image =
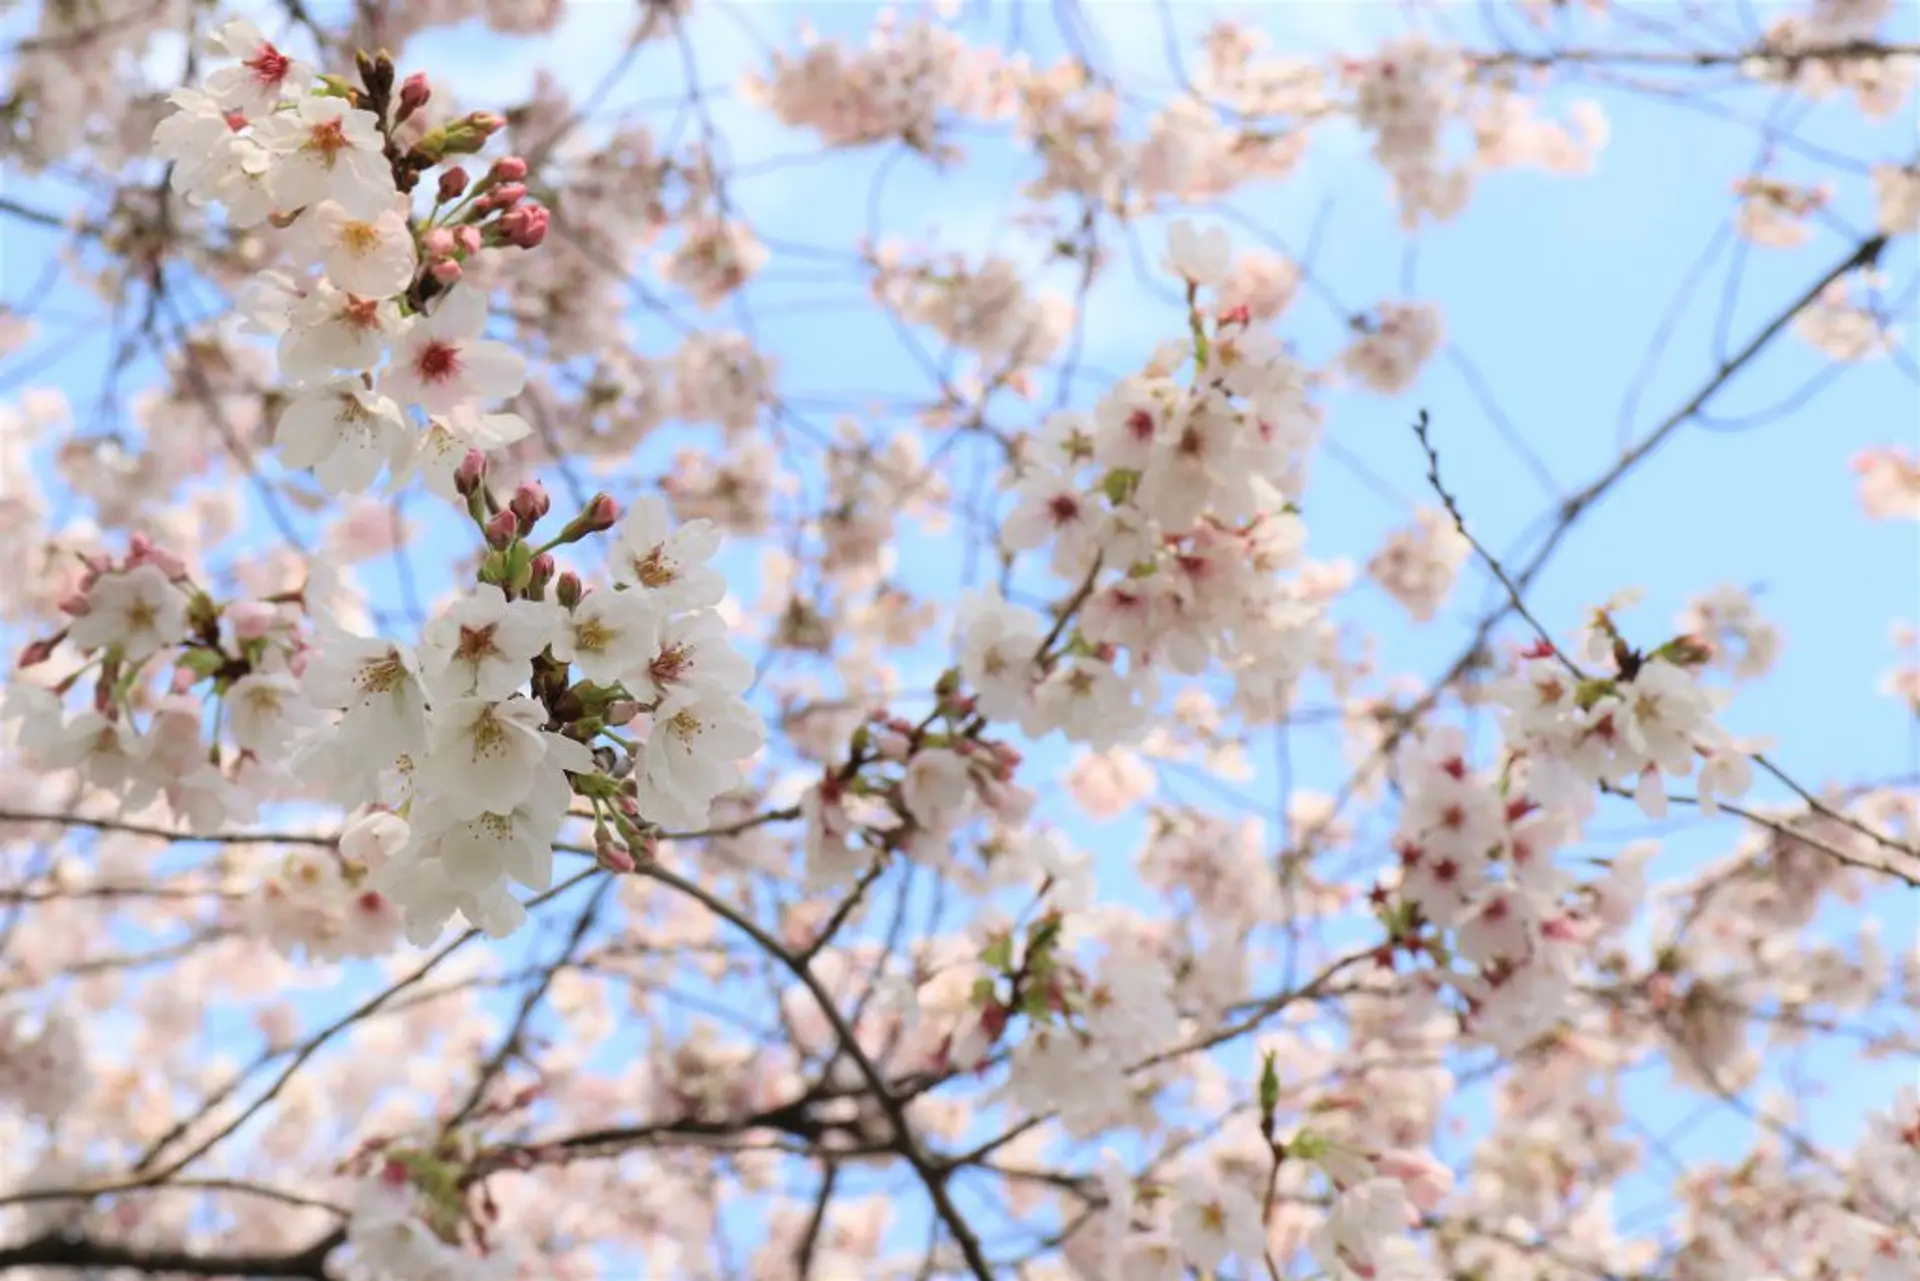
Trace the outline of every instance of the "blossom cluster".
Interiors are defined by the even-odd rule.
[[[725,593],[725,580],[708,563],[719,540],[705,520],[670,529],[662,500],[644,499],[615,526],[610,502],[600,498],[544,546],[564,545],[609,527],[614,531],[613,586],[592,591],[527,541],[545,511],[544,493],[526,485],[484,527],[494,549],[472,591],[428,623],[417,646],[329,629],[308,655],[301,686],[313,705],[342,713],[330,732],[311,741],[296,766],[345,807],[381,806],[406,818],[376,812],[361,821],[388,825],[376,842],[391,851],[367,883],[400,907],[414,942],[432,941],[455,911],[497,937],[512,932],[525,919],[508,883],[539,892],[553,885],[553,848],[578,794],[591,803],[597,858],[628,870],[646,829],[701,826],[713,799],[739,782],[738,764],[759,750],[764,731],[741,697],[753,678],[750,664],[729,645],[727,627],[713,608]],[[614,732],[645,713],[648,736],[635,743]],[[619,746],[597,759],[593,743],[603,735]],[[478,466],[459,482],[478,497]]]
[[[75,151],[137,173],[72,224],[71,276],[170,340],[155,385],[89,416],[38,390],[0,413],[0,621],[27,634],[0,728],[0,1267],[340,1276],[369,1281],[597,1281],[611,1270],[794,1278],[1032,1275],[1037,1281],[1313,1274],[1334,1281],[1572,1281],[1574,1277],[1914,1281],[1920,1103],[1904,1091],[1845,1153],[1769,1086],[1769,1060],[1819,1036],[1909,1060],[1920,967],[1859,911],[1886,887],[1920,884],[1920,812],[1908,781],[1805,789],[1720,719],[1734,689],[1793,664],[1756,588],[1724,585],[1687,599],[1662,644],[1629,641],[1624,595],[1557,642],[1537,572],[1573,522],[1665,433],[1560,502],[1543,549],[1474,622],[1455,597],[1483,546],[1427,453],[1439,506],[1402,503],[1365,561],[1310,559],[1339,529],[1308,483],[1321,461],[1392,474],[1389,446],[1346,430],[1338,397],[1424,395],[1458,324],[1411,284],[1315,334],[1302,300],[1333,300],[1319,255],[1176,216],[1300,171],[1320,133],[1357,126],[1410,233],[1458,217],[1495,169],[1585,173],[1606,139],[1597,107],[1546,108],[1553,57],[1412,35],[1348,57],[1275,54],[1259,28],[1222,20],[1169,65],[1181,91],[1150,101],[1065,8],[1059,60],[995,51],[934,10],[758,58],[740,97],[819,145],[945,176],[976,135],[1011,139],[1038,254],[884,240],[872,196],[847,251],[783,237],[743,198],[687,0],[646,0],[624,57],[683,61],[688,99],[656,130],[566,73],[536,72],[525,101],[477,112],[385,52],[432,28],[571,32],[565,0],[287,7],[285,36],[171,0],[88,26],[90,6],[46,5],[12,65],[0,151],[30,169]],[[1889,280],[1920,214],[1920,170],[1899,154],[1825,184],[1770,147],[1733,191],[1738,234],[1791,249],[1848,196],[1872,199],[1862,249],[1775,324],[1840,363],[1898,351]],[[765,295],[834,262],[931,379],[924,396],[825,392],[754,316]],[[1875,51],[1886,0],[1812,0],[1752,44],[1699,56],[1809,99],[1849,90],[1871,114],[1905,101],[1912,59]],[[1610,1198],[1649,1158],[1640,1089],[1749,1107],[1753,1148],[1676,1171],[1662,1228],[1644,1230]],[[1116,358],[1091,336],[1117,265],[1168,302],[1157,347]],[[1666,878],[1665,847],[1597,819],[1725,813],[1725,857]],[[1404,672],[1396,638],[1352,626],[1376,587],[1424,639],[1468,625],[1470,644],[1435,682]],[[101,68],[152,68],[143,44],[212,21],[182,89],[138,100]],[[1868,519],[1920,515],[1920,467],[1891,447],[1855,459]],[[1692,54],[1636,51],[1620,26],[1569,60],[1685,73]],[[1615,16],[1592,4],[1522,6],[1541,35],[1581,41]],[[1881,687],[1903,716],[1920,705],[1911,629]],[[174,318],[202,288],[236,296],[237,324]],[[917,557],[964,541],[960,586]],[[0,354],[35,339],[0,312]],[[1071,302],[1030,265],[1082,280]],[[1460,1096],[1491,1092],[1463,1133]]]

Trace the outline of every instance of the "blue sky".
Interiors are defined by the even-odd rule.
[[[1480,387],[1444,356],[1404,398],[1343,391],[1328,397],[1328,443],[1306,503],[1311,555],[1363,562],[1415,504],[1431,505],[1411,418],[1428,409],[1446,477],[1481,541],[1517,562],[1558,498],[1583,486],[1700,385],[1722,353],[1721,330],[1737,345],[1838,260],[1872,217],[1866,176],[1783,148],[1774,176],[1835,182],[1835,222],[1801,250],[1722,251],[1626,415],[1622,407],[1668,304],[1734,212],[1729,184],[1750,171],[1770,97],[1750,90],[1714,92],[1715,115],[1640,93],[1597,87],[1550,97],[1555,107],[1588,95],[1603,105],[1613,132],[1596,176],[1490,175],[1460,222],[1409,239],[1397,228],[1385,181],[1351,131],[1327,130],[1294,179],[1235,198],[1233,220],[1296,252],[1315,245],[1314,271],[1342,304],[1338,310],[1304,288],[1280,327],[1309,360],[1327,360],[1343,342],[1344,311],[1410,295],[1440,302],[1454,355],[1478,372]],[[1888,624],[1920,614],[1920,552],[1911,523],[1869,523],[1859,514],[1848,458],[1867,445],[1916,441],[1920,388],[1891,360],[1849,369],[1785,415],[1767,414],[1821,375],[1827,361],[1789,335],[1781,338],[1711,406],[1722,421],[1767,415],[1747,429],[1686,428],[1583,518],[1528,597],[1535,615],[1564,635],[1591,605],[1629,584],[1648,593],[1627,623],[1663,640],[1687,596],[1720,583],[1765,584],[1760,607],[1786,634],[1775,673],[1738,697],[1724,719],[1736,732],[1777,738],[1776,759],[1807,785],[1920,771],[1912,720],[1874,690],[1894,656]],[[782,164],[814,144],[716,93],[711,116],[741,176],[729,194],[763,236],[779,240],[771,270],[747,292],[756,335],[782,363],[782,393],[799,403],[848,394],[901,397],[925,391],[925,376],[854,279],[823,283],[876,211],[884,232],[957,250],[1017,252],[1022,234],[1008,223],[1026,162],[992,136],[965,137],[973,162],[947,175],[871,152]],[[470,28],[423,37],[405,64],[449,79],[475,108],[515,101],[539,64],[564,66],[570,83],[592,85],[616,57],[629,5],[576,3],[559,33],[514,45]],[[1340,617],[1378,637],[1382,670],[1430,679],[1445,669],[1498,589],[1475,566],[1434,625],[1410,628],[1396,603],[1362,584],[1340,605]],[[695,57],[703,86],[731,85],[758,56],[740,21],[787,48],[802,16],[827,35],[863,33],[873,8],[854,4],[740,6],[696,23]],[[1120,268],[1093,293],[1083,366],[1122,374],[1181,323],[1160,282]],[[1106,65],[1146,98],[1165,93],[1161,20],[1194,31],[1202,5],[1086,4]],[[1211,9],[1242,15],[1299,54],[1364,49],[1375,31],[1401,29],[1397,8],[1378,4],[1279,3]],[[1917,140],[1910,112],[1868,127],[1845,105],[1791,113],[1797,137],[1865,164],[1911,156]],[[1841,1139],[1913,1069],[1864,1070],[1825,1050],[1805,1061],[1831,1092],[1805,1128]],[[899,581],[922,597],[948,602],[969,579],[969,561],[955,537],[909,530],[901,543]],[[1042,811],[1100,858],[1104,889],[1128,897],[1137,823],[1091,827],[1053,803]],[[84,413],[111,351],[103,335],[40,365],[31,347],[8,365],[37,364],[25,385],[59,385]],[[670,42],[644,52],[603,113],[680,96],[680,53]],[[1294,787],[1332,792],[1346,771],[1336,740],[1309,728],[1295,731],[1290,756]],[[0,240],[0,296],[12,301],[32,285],[51,238],[11,223]],[[1675,873],[1726,850],[1734,828],[1676,828],[1659,869]],[[661,472],[684,433],[665,431],[601,483],[616,494]],[[1048,7],[1027,5],[1018,29],[1035,61],[1051,61],[1063,47]],[[1911,238],[1887,255],[1888,293],[1911,315],[1916,261]],[[69,207],[72,188],[6,175],[6,195],[45,210]],[[1688,1112],[1655,1082],[1636,1095],[1642,1123],[1659,1130]],[[1913,946],[1912,901],[1888,897],[1876,904],[1893,947]],[[1004,41],[1014,10],[1001,4],[970,6],[970,34]],[[1610,834],[1646,826],[1625,806],[1602,811],[1590,853],[1605,853]],[[1556,481],[1551,493],[1504,440],[1489,401]],[[1237,792],[1267,806],[1278,786],[1263,752]],[[635,312],[640,347],[662,355],[678,340],[657,318]],[[1727,1151],[1736,1128],[1721,1122],[1691,1133],[1687,1151]],[[903,688],[922,688],[941,664],[930,651],[902,662]],[[1057,746],[1030,754],[1030,778],[1043,779],[1068,759]],[[465,536],[448,522],[425,543],[422,566]],[[737,311],[679,308],[691,324],[736,325]],[[744,547],[728,557],[749,600],[756,553]],[[996,422],[1025,427],[1052,395],[1031,407],[1004,406]],[[1894,38],[1920,39],[1920,10],[1904,6]],[[1158,223],[1141,229],[1148,275],[1160,257]],[[1661,1198],[1657,1185],[1621,1192],[1623,1211]],[[1065,587],[1035,573],[1019,583],[1037,597]],[[1474,9],[1448,10],[1461,33],[1480,34]],[[68,289],[51,301],[80,317],[88,304]],[[676,128],[670,106],[646,112],[661,131]],[[1041,279],[1070,294],[1071,275],[1057,267]],[[963,451],[953,474],[959,489],[976,461]],[[897,420],[868,420],[870,438],[901,428]],[[1078,384],[1071,403],[1085,405],[1099,384]]]

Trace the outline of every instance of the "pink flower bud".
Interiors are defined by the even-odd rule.
[[[465,119],[467,126],[482,138],[488,137],[505,126],[505,119],[496,113],[481,111],[476,111],[469,114]]]
[[[485,527],[485,535],[488,545],[496,549],[505,549],[513,544],[519,529],[518,521],[511,509],[502,509],[487,521]]]
[[[510,502],[510,509],[519,521],[521,532],[529,532],[550,509],[550,500],[543,487],[537,480],[527,480],[518,485]]]
[[[507,156],[494,161],[489,174],[491,180],[498,182],[518,182],[526,177],[529,169],[526,161],[519,156]]]
[[[438,179],[437,200],[442,204],[456,199],[466,191],[470,181],[469,173],[463,168],[455,167],[443,172]]]
[[[494,205],[494,198],[491,192],[478,197],[470,204],[467,216],[471,218],[477,218],[492,212]]]
[[[460,246],[469,254],[476,253],[482,248],[483,240],[478,229],[470,226],[464,226],[457,229],[456,238]]]
[[[511,235],[511,242],[524,249],[533,249],[544,241],[550,224],[550,215],[544,207],[537,205],[528,205],[515,209],[509,217],[516,217],[516,225]]]
[[[556,600],[565,608],[571,609],[582,599],[584,592],[582,581],[574,571],[567,571],[560,574],[555,583]]]
[[[64,630],[54,636],[34,641],[23,648],[17,665],[23,669],[38,665],[50,659],[56,648],[65,635]]]
[[[185,578],[187,573],[184,561],[172,553],[152,545],[137,548],[130,553],[126,567],[130,569],[149,564],[161,569],[170,579],[179,580]]]
[[[429,271],[433,278],[441,283],[450,285],[461,279],[464,271],[461,263],[451,258],[441,258],[431,264]]]
[[[58,609],[63,613],[71,617],[82,617],[91,612],[91,607],[84,595],[75,594],[67,597],[59,602]]]
[[[617,874],[626,874],[635,871],[636,864],[631,852],[615,841],[609,840],[597,844],[595,848],[595,860],[599,866]]]
[[[557,562],[551,553],[543,552],[532,560],[530,567],[531,584],[536,587],[542,587],[552,581],[557,570]]]
[[[453,232],[446,228],[435,228],[427,233],[422,242],[422,246],[428,256],[435,257],[449,257],[455,252],[456,242]]]
[[[585,532],[599,532],[613,527],[618,521],[620,514],[617,504],[608,494],[601,493],[595,495],[589,502],[579,518],[583,526]]]
[[[192,688],[201,678],[189,668],[181,667],[175,669],[170,681],[170,692],[174,694],[187,694]]]
[[[630,700],[615,700],[607,705],[603,713],[603,720],[610,726],[623,726],[632,721],[641,711],[640,703]]]
[[[456,470],[454,477],[454,488],[461,497],[469,497],[478,491],[484,479],[487,469],[486,456],[481,450],[469,450]]]
[[[523,183],[512,182],[501,185],[489,194],[495,208],[509,209],[526,196],[527,188]]]
[[[405,118],[423,106],[430,100],[431,90],[425,73],[416,72],[406,78],[402,85],[399,97],[401,117]]]

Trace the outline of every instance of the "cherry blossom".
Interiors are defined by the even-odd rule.
[[[1137,1279],[1919,1281],[1920,1102],[1881,1071],[1913,1060],[1920,968],[1905,921],[1920,871],[1920,805],[1896,740],[1920,704],[1912,627],[1863,667],[1844,639],[1920,501],[1920,468],[1896,437],[1920,193],[1906,117],[1920,72],[1891,0],[1798,0],[1754,25],[1689,11],[1654,29],[1612,4],[1507,0],[1439,22],[1378,6],[1303,40],[1181,5],[1134,27],[1098,11],[737,14],[683,1],[213,6],[24,5],[4,55],[3,218],[37,267],[1,298],[0,623],[13,653],[0,716],[0,1271],[424,1281],[660,1277]],[[1812,1090],[1836,1053],[1859,1067],[1841,1092]],[[1620,345],[1644,294],[1652,354]],[[1673,257],[1672,292],[1629,274]],[[1668,255],[1693,221],[1718,237]]]

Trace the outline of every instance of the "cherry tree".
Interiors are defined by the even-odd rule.
[[[1889,0],[1645,7],[1602,0],[1221,10],[1166,4],[743,8],[712,0],[48,0],[4,9],[7,274],[0,292],[0,620],[13,652],[0,722],[0,1272],[28,1277],[1071,1279],[1094,1281],[1920,1281],[1919,639],[1901,623],[1881,674],[1841,671],[1867,713],[1915,729],[1908,756],[1861,771],[1843,721],[1766,726],[1795,630],[1716,562],[1740,528],[1661,569],[1690,593],[1664,616],[1645,599],[1646,558],[1699,516],[1632,495],[1668,459],[1698,491],[1742,483],[1715,459],[1813,440],[1799,490],[1841,494],[1861,524],[1920,520],[1911,319],[1920,174],[1912,133],[1920,15]],[[1662,300],[1652,357],[1699,330],[1711,360],[1627,386],[1617,442],[1583,403],[1509,414],[1493,389],[1538,375],[1452,331],[1458,312],[1414,283],[1496,201],[1550,245],[1547,193],[1597,182],[1660,140],[1614,134],[1617,104],[1714,119],[1744,152],[1731,187],[1703,187],[1721,229],[1686,278],[1634,277]],[[1324,259],[1350,218],[1314,201],[1330,162],[1380,215],[1365,256],[1403,264],[1400,290],[1358,302]],[[1831,383],[1875,378],[1878,444],[1847,456],[1812,398]],[[1899,615],[1920,583],[1913,555],[1823,572]],[[1553,578],[1602,505],[1632,504],[1645,537]],[[1554,334],[1570,368],[1606,318],[1550,297],[1512,327]],[[1726,409],[1781,362],[1813,374],[1756,415]],[[1341,507],[1368,490],[1392,515],[1377,539],[1347,541]],[[889,204],[913,184],[947,225],[909,228]],[[987,192],[1002,216],[971,238],[951,203]],[[1844,1125],[1805,1080],[1848,1070]],[[1307,10],[1339,27],[1321,51],[1298,39]]]

